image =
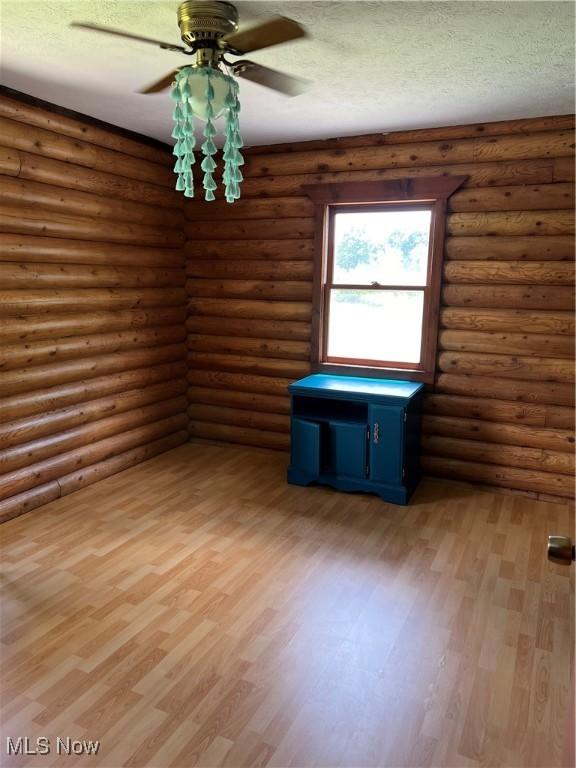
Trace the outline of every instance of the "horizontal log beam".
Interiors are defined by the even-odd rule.
[[[174,345],[154,347],[140,350],[134,350],[95,357],[89,357],[47,365],[9,371],[0,373],[0,397],[8,397],[26,392],[57,386],[62,386],[67,383],[114,373],[118,373],[137,368],[147,367],[184,359],[186,344],[174,344]]]
[[[188,201],[184,208],[187,221],[219,221],[265,219],[311,218],[314,214],[314,204],[310,198],[302,196],[303,197],[295,197],[263,199],[242,199],[235,201],[232,206],[224,200],[218,200],[208,203],[200,200]]]
[[[250,355],[258,357],[268,357],[308,361],[310,356],[310,343],[302,341],[247,338],[194,334],[189,334],[187,342],[188,348],[192,354],[196,352],[212,352],[241,355]]]
[[[2,343],[10,344],[74,336],[79,336],[141,329],[153,326],[157,328],[172,325],[182,326],[186,317],[186,308],[173,307],[144,310],[127,310],[115,312],[96,312],[79,314],[47,315],[3,318],[0,322],[0,337]]]
[[[573,235],[575,230],[574,225],[574,215],[572,210],[556,210],[552,211],[522,211],[506,212],[454,213],[447,216],[446,230],[449,235],[458,236],[538,236],[543,235],[550,236]]]
[[[544,403],[552,405],[574,406],[574,385],[547,381],[523,381],[484,376],[471,376],[467,374],[436,373],[435,391],[447,394],[467,395],[478,397],[496,398],[500,400],[516,400],[526,403]]]
[[[242,184],[242,195],[249,198],[258,197],[277,197],[294,195],[301,196],[305,191],[305,187],[311,184],[389,180],[447,175],[465,176],[468,178],[461,187],[468,188],[551,183],[557,181],[570,181],[565,176],[567,169],[562,166],[557,166],[558,160],[526,160],[507,162],[471,163],[417,167],[379,168],[371,170],[361,170],[330,172],[323,171],[318,173],[313,172],[285,175],[275,175],[269,174],[259,177],[245,178]],[[565,158],[567,166],[572,158]],[[560,174],[563,178],[554,178]]]
[[[493,307],[515,309],[572,310],[574,305],[574,289],[569,287],[549,286],[479,285],[449,285],[444,286],[442,290],[442,303],[446,306],[480,308],[489,308]]]
[[[338,152],[327,150],[249,156],[243,169],[244,177],[348,171],[351,167],[358,169],[406,168],[456,164],[565,157],[574,156],[574,137],[572,131],[548,131],[529,135],[501,136],[489,138],[458,139],[451,142],[420,142],[390,146],[374,146],[351,148]]]
[[[229,318],[221,317],[213,317],[193,315],[186,320],[186,328],[190,333],[264,339],[310,341],[310,323],[305,322],[263,319],[259,320],[245,319],[235,319],[233,324],[229,322]]]
[[[83,379],[68,383],[58,383],[48,388],[32,390],[24,393],[20,392],[0,399],[0,420],[7,422],[48,412],[105,397],[119,394],[135,388],[144,388],[170,380],[185,381],[187,370],[184,359],[175,362],[154,365],[151,361],[148,367],[141,367],[93,378]]]
[[[575,323],[573,313],[568,311],[552,311],[542,310],[538,311],[507,309],[490,309],[476,308],[472,309],[456,307],[443,307],[440,312],[440,324],[442,328],[476,331],[513,332],[523,332],[529,330],[530,334],[574,335]]]
[[[4,289],[12,290],[17,289],[27,290],[34,289],[59,288],[69,290],[103,288],[116,288],[120,289],[137,288],[184,287],[184,270],[138,267],[125,267],[70,265],[57,265],[38,263],[26,263],[0,262],[0,283]]]
[[[505,333],[477,331],[441,330],[438,337],[438,346],[439,350],[468,352],[491,353],[497,350],[498,354],[532,356],[556,358],[573,359],[574,355],[574,338],[570,336],[520,333]]]
[[[574,456],[570,454],[516,446],[498,445],[478,441],[428,435],[424,435],[422,441],[422,450],[425,455],[444,456],[464,461],[478,462],[492,464],[497,464],[508,467],[517,467],[555,473],[574,475]]]
[[[535,403],[524,403],[515,401],[492,399],[485,397],[469,397],[452,394],[448,395],[435,393],[428,393],[424,399],[424,411],[429,414],[443,416],[452,416],[511,424],[522,424],[543,427],[550,427],[564,429],[574,429],[574,413],[573,408]]]
[[[495,444],[523,446],[562,452],[563,453],[573,454],[575,441],[574,436],[574,430],[565,430],[545,428],[528,425],[510,424],[502,424],[493,422],[449,416],[424,415],[422,425],[424,433],[430,435],[437,435],[462,439],[477,440]]]
[[[565,262],[530,262],[464,261],[451,261],[444,264],[443,276],[446,282],[458,284],[481,284],[532,285],[574,285],[575,272],[573,263]]]
[[[192,403],[188,408],[188,414],[192,422],[201,422],[252,428],[273,432],[288,433],[290,426],[290,416],[267,412],[262,413],[252,410],[243,410],[236,408],[225,407],[218,405],[213,405]]]
[[[134,389],[57,410],[37,414],[9,422],[3,422],[0,426],[0,448],[5,449],[58,433],[108,417],[158,402],[167,401],[182,395],[186,390],[186,383],[184,379],[173,379],[139,389]]]
[[[243,150],[246,156],[255,155],[324,149],[343,149],[362,146],[379,146],[393,144],[402,144],[425,141],[444,141],[457,139],[529,133],[560,130],[573,130],[575,122],[573,115],[533,118],[432,128],[396,131],[387,133],[373,133],[344,137],[250,147]]]
[[[290,443],[289,435],[243,427],[220,424],[213,424],[199,421],[189,423],[188,430],[190,437],[220,442],[237,443],[256,447],[287,451]]]
[[[186,337],[186,330],[180,325],[138,330],[120,331],[107,334],[66,337],[43,340],[3,347],[0,354],[0,372],[23,368],[27,369],[33,366],[50,364],[70,360],[137,349],[164,346],[183,342]]]
[[[105,226],[97,219],[59,214],[46,209],[1,205],[0,210],[0,228],[6,233],[35,236],[43,236],[68,239],[73,239],[169,248],[178,248],[184,245],[184,235],[176,229],[147,226],[131,222],[107,221]]]
[[[96,264],[144,268],[151,267],[159,267],[169,269],[184,267],[185,256],[181,249],[161,249],[157,248],[81,241],[0,233],[0,261],[25,263]]]
[[[445,255],[447,259],[462,260],[467,259],[517,261],[548,261],[565,260],[572,261],[574,256],[575,240],[573,236],[567,235],[558,235],[554,236],[525,237],[513,236],[484,236],[448,237],[445,246]]]
[[[3,475],[0,479],[0,498],[7,498],[48,482],[69,473],[110,458],[128,450],[181,430],[186,427],[187,415],[181,414],[154,422],[59,455],[25,468]]]
[[[174,306],[182,305],[186,297],[184,289],[178,288],[165,288],[163,289],[101,289],[70,291],[49,290],[7,291],[0,292],[0,317],[17,315],[73,312],[133,309]]]
[[[22,179],[5,177],[0,188],[0,203],[15,206],[37,206],[46,210],[58,212],[64,215],[75,215],[105,221],[109,220],[164,227],[174,229],[182,229],[184,222],[184,210],[167,208],[161,208],[132,201],[113,200],[104,196],[70,189],[63,192],[63,188]]]
[[[573,130],[565,131],[552,131],[521,136],[499,136],[486,139],[482,137],[474,140],[474,160],[482,162],[511,159],[526,159],[536,157],[570,157],[574,156],[575,147]]]
[[[186,242],[185,251],[188,258],[195,260],[222,260],[226,261],[237,260],[287,260],[291,261],[300,260],[311,260],[313,256],[314,244],[312,239],[306,240],[297,239],[275,240],[199,240],[195,238]]]
[[[1,93],[0,98],[0,115],[26,125],[40,128],[97,145],[163,165],[172,167],[173,159],[169,147],[154,147],[147,143],[121,135],[107,128],[99,127],[84,121],[33,105],[28,104]],[[564,127],[558,124],[558,128]]]
[[[0,475],[14,471],[23,467],[28,467],[64,452],[78,449],[89,444],[127,431],[131,429],[175,415],[185,413],[187,398],[183,396],[153,403],[66,430],[45,436],[26,443],[11,446],[0,451]]]
[[[546,426],[546,417],[548,405],[532,403],[522,403],[477,397],[471,397],[433,393],[426,393],[424,400],[424,409],[425,413],[438,416],[452,416],[511,424],[522,424],[541,427]]]
[[[209,388],[217,390],[244,392],[257,396],[268,395],[285,398],[288,394],[288,387],[294,378],[284,378],[266,375],[255,375],[222,371],[196,369],[188,371],[188,381],[191,386]]]
[[[154,205],[164,208],[181,208],[182,200],[175,192],[173,196],[166,187],[140,180],[125,178],[118,175],[60,161],[16,150],[10,151],[17,156],[19,178],[69,189],[82,191],[100,195]]]
[[[511,211],[521,211],[555,209],[574,209],[575,195],[574,185],[569,183],[526,185],[491,187],[459,190],[448,199],[448,210],[452,212]]]
[[[186,268],[186,274],[192,278],[222,278],[226,280],[267,280],[312,281],[313,266],[311,261],[299,260],[295,261],[249,260],[236,260],[232,261],[199,259],[188,261]]]
[[[261,358],[248,356],[230,355],[219,353],[196,352],[189,354],[188,361],[191,369],[212,369],[224,372],[253,374],[263,376],[269,375],[276,377],[300,378],[310,373],[310,366],[309,362],[270,358]]]
[[[282,414],[286,415],[290,413],[290,402],[287,389],[284,396],[220,389],[198,386],[190,386],[187,391],[189,404],[201,404],[246,410]]]
[[[540,403],[564,406],[574,406],[575,398],[573,384],[533,381],[523,381],[504,378],[481,376],[473,376],[466,374],[438,373],[436,377],[435,388],[437,392],[451,395],[455,394],[492,399],[506,399],[529,403]]]
[[[252,320],[273,320],[307,322],[311,320],[312,308],[311,303],[307,302],[270,301],[258,300],[191,298],[188,303],[190,316],[210,316],[247,319]]]
[[[254,299],[262,299],[266,300],[275,299],[287,301],[310,301],[312,297],[312,284],[308,281],[295,281],[281,280],[274,282],[263,280],[236,280],[194,279],[186,280],[186,290],[189,297]]]
[[[473,462],[462,461],[445,457],[423,456],[422,461],[424,472],[438,476],[483,483],[499,487],[541,492],[560,497],[572,498],[572,479],[565,475],[555,475],[551,473]]]
[[[223,240],[258,240],[309,239],[314,237],[315,229],[313,218],[293,218],[291,219],[270,219],[234,221],[220,221],[217,228],[218,239]],[[214,221],[195,221],[186,223],[184,230],[187,238],[194,241],[210,239],[214,232]]]
[[[102,147],[96,147],[92,144],[44,129],[29,125],[23,130],[20,122],[0,116],[0,131],[3,145],[16,150],[38,155],[76,165],[82,166],[128,178],[155,184],[160,187],[172,187],[174,183],[172,171],[164,163],[160,164],[141,158],[135,158],[122,152]]]
[[[574,382],[574,367],[570,361],[550,358],[495,354],[489,354],[454,352],[442,352],[438,355],[437,366],[440,371],[447,373],[458,373],[485,376],[491,376],[527,380],[559,382]]]

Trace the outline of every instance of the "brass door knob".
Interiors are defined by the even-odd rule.
[[[558,564],[565,565],[570,565],[575,558],[575,546],[573,546],[570,538],[565,536],[548,536],[548,543],[547,554],[549,560]]]

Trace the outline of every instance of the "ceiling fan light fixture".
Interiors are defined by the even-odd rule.
[[[202,69],[189,67],[189,73],[181,81],[180,93],[187,100],[195,116],[204,121],[208,119],[207,109],[206,88],[206,74]],[[215,119],[221,116],[226,108],[225,100],[230,88],[229,82],[230,78],[219,70],[212,69],[210,80],[214,95],[211,103],[213,114],[211,118]]]
[[[205,122],[202,133],[205,140],[201,143],[204,196],[206,201],[214,201],[217,185],[215,179],[217,147],[214,140],[217,132],[213,122],[221,116],[224,121],[223,173],[222,178],[227,202],[233,202],[240,197],[240,184],[244,178],[240,169],[244,162],[240,149],[243,145],[238,120],[240,106],[236,76],[291,96],[301,92],[303,81],[250,60],[228,61],[226,55],[238,56],[305,37],[307,32],[297,21],[277,15],[267,19],[249,29],[238,31],[238,12],[233,4],[225,0],[184,0],[177,9],[180,35],[186,47],[125,31],[89,23],[73,22],[71,26],[153,45],[165,50],[177,51],[193,58],[193,64],[175,69],[138,92],[145,94],[156,94],[172,86],[174,128],[171,135],[175,139],[174,154],[176,158],[174,170],[177,175],[176,189],[188,197],[194,197],[194,184],[192,167],[195,162],[195,119]],[[220,65],[227,66],[234,76],[223,73]]]
[[[177,175],[176,189],[183,192],[186,197],[194,197],[194,188],[192,166],[195,162],[194,152],[196,140],[194,126],[194,117],[205,122],[203,131],[204,141],[200,147],[204,157],[201,165],[206,201],[214,201],[217,186],[213,173],[217,166],[213,156],[218,152],[213,138],[218,134],[213,121],[222,115],[225,119],[224,132],[225,139],[223,152],[224,166],[223,179],[226,199],[230,204],[240,197],[240,183],[243,179],[240,167],[244,162],[240,149],[243,145],[239,130],[239,118],[240,104],[238,96],[238,84],[233,78],[212,67],[184,67],[176,74],[171,93],[175,104],[173,114],[175,123],[172,135],[176,140],[173,152],[177,159],[173,170]]]

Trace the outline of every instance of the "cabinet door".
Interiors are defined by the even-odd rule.
[[[360,478],[366,478],[366,423],[360,424],[346,422],[330,421],[329,426],[329,471],[335,475]]]
[[[311,475],[316,476],[320,475],[320,424],[302,419],[293,417],[291,429],[291,465]]]
[[[390,406],[371,405],[369,410],[370,420],[370,479],[376,482],[395,484],[401,483],[402,479],[404,443],[404,409],[400,407]]]

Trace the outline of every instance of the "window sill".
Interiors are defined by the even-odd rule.
[[[329,373],[338,375],[363,376],[372,378],[395,379],[420,382],[427,384],[434,384],[434,371],[429,371],[409,369],[371,367],[349,364],[351,365],[322,362],[312,364],[311,373]]]

